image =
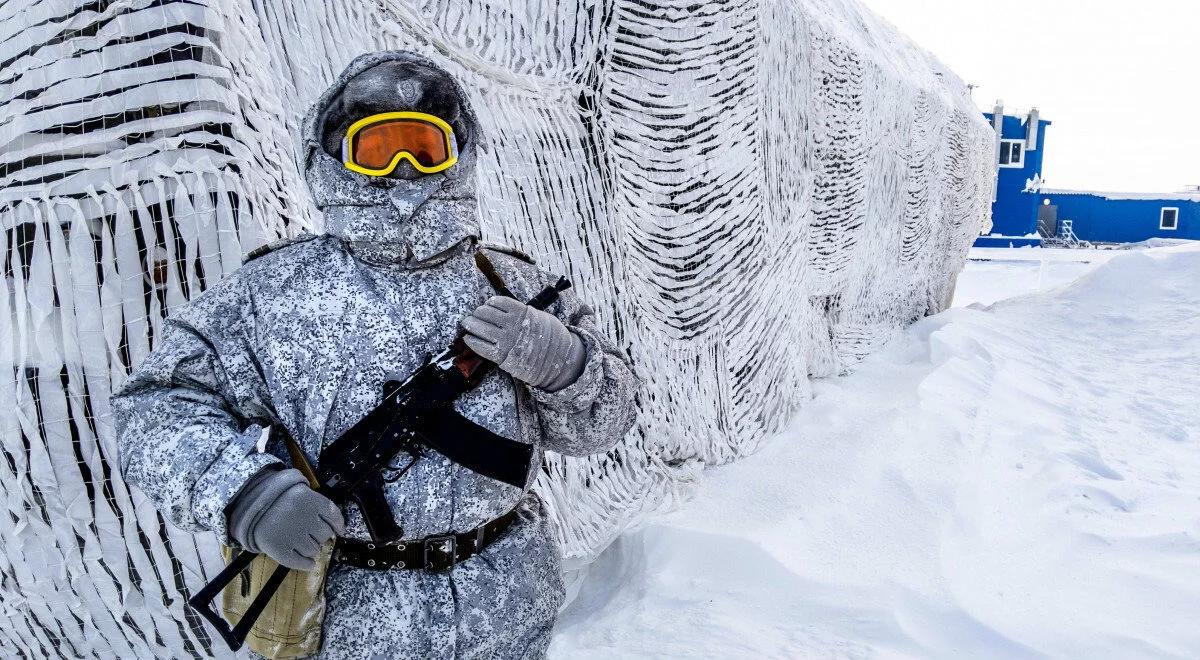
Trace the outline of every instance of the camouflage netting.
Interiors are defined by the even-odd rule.
[[[0,389],[0,491],[7,517],[0,522],[0,648],[6,657],[203,657],[224,652],[183,602],[220,565],[215,540],[175,531],[119,478],[107,396],[154,345],[163,316],[239,265],[245,253],[270,239],[320,227],[296,165],[298,122],[309,104],[354,55],[371,50],[405,48],[431,55],[464,80],[492,142],[481,158],[481,214],[487,239],[522,248],[570,277],[635,363],[642,380],[640,423],[609,456],[552,461],[538,484],[558,517],[565,554],[585,562],[626,526],[668,501],[702,466],[737,459],[779,428],[807,397],[809,377],[838,374],[911,321],[945,308],[971,241],[988,222],[994,137],[956,76],[852,0],[748,0],[721,3],[533,0],[520,10],[484,0],[387,1],[13,0],[0,5],[0,225],[5,284],[0,293]]]

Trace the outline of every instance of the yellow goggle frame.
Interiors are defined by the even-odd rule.
[[[372,176],[386,176],[395,170],[401,160],[406,160],[417,170],[426,174],[431,174],[441,172],[453,166],[458,161],[458,148],[452,127],[444,120],[434,115],[412,111],[397,111],[374,114],[363,118],[355,122],[348,128],[342,144],[343,163],[346,168],[361,174]],[[356,134],[367,128],[384,122],[404,119],[415,120],[431,124],[440,130],[445,140],[445,146],[448,157],[444,162],[428,167],[421,164],[409,150],[399,149],[387,166],[377,169],[366,167],[357,163],[354,157],[354,138]]]

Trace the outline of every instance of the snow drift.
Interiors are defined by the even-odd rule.
[[[922,321],[847,377],[823,381],[793,426],[753,457],[711,472],[686,508],[616,542],[592,566],[578,596],[559,622],[552,658],[680,657],[704,658],[1200,658],[1200,341],[1200,246],[1121,254],[1071,285],[982,307],[959,308]]]
[[[408,47],[438,59],[470,88],[491,142],[482,160],[481,212],[488,239],[521,247],[572,278],[634,360],[645,383],[639,427],[610,456],[551,462],[538,486],[552,503],[567,555],[584,561],[705,465],[731,461],[781,426],[809,394],[808,376],[839,373],[910,322],[945,307],[970,242],[986,222],[994,140],[959,78],[852,0],[742,1],[706,4],[625,0],[516,3],[380,0],[151,1],[16,0],[0,6],[0,219],[6,283],[0,290],[0,335],[4,340],[0,398],[17,404],[0,409],[0,491],[11,522],[0,523],[0,645],[26,655],[202,656],[214,652],[212,640],[182,606],[184,599],[218,564],[214,541],[174,531],[118,478],[107,395],[152,348],[162,317],[239,264],[243,254],[268,239],[318,226],[295,162],[298,121],[310,102],[354,55],[371,50]]]

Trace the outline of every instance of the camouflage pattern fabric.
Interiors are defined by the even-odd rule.
[[[426,58],[391,51],[358,57],[318,102],[306,125],[306,172],[315,200],[326,216],[326,235],[291,243],[251,261],[168,320],[156,347],[113,400],[125,478],[143,490],[175,525],[191,530],[211,530],[229,544],[224,511],[241,486],[266,464],[288,462],[285,448],[271,443],[258,452],[262,424],[283,424],[311,459],[377,404],[383,381],[408,374],[455,338],[460,320],[495,292],[476,268],[475,138],[460,147],[460,162],[447,172],[411,180],[376,180],[348,171],[320,145],[320,116],[353,77],[381,63],[399,62],[432,74],[400,89],[419,97],[423,84],[446,75]],[[398,657],[445,658],[542,657],[563,593],[558,552],[541,502],[536,494],[482,477],[432,453],[386,489],[386,496],[408,539],[469,530],[518,506],[522,516],[507,533],[480,554],[446,572],[406,571],[376,572],[335,565],[328,576],[321,658]],[[579,380],[553,393],[522,385],[498,370],[455,404],[460,413],[495,432],[536,446],[530,482],[544,449],[577,456],[609,450],[632,426],[634,379],[626,358],[598,333],[590,309],[568,291],[549,309],[585,342],[588,357]],[[514,294],[526,300],[558,278],[506,252],[487,253]],[[455,131],[478,137],[478,126],[463,93],[454,85],[463,107]],[[347,537],[369,538],[361,516],[352,505],[346,509]]]

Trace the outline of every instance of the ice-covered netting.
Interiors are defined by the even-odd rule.
[[[122,1],[14,0],[0,4],[0,220],[5,286],[0,288],[0,364],[0,478],[0,647],[6,656],[200,657],[223,652],[182,603],[219,564],[214,538],[179,533],[120,480],[107,395],[151,349],[164,316],[237,266],[246,252],[268,240],[318,226],[295,162],[299,117],[352,56],[370,50],[407,47],[437,58],[466,83],[490,138],[481,163],[481,211],[487,238],[523,248],[571,278],[633,358],[643,381],[639,427],[609,456],[551,462],[537,486],[550,499],[568,556],[586,561],[625,526],[669,499],[701,466],[736,459],[780,426],[807,396],[809,376],[837,374],[909,322],[945,307],[970,242],[987,222],[994,138],[957,77],[852,0],[690,2],[389,0]]]

